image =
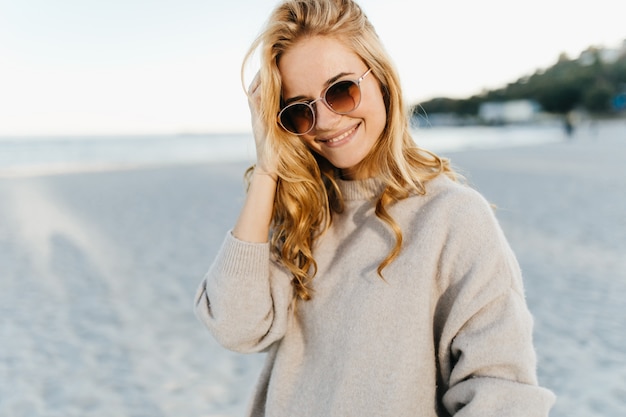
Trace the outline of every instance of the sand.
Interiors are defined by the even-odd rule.
[[[243,197],[242,176],[245,163],[217,163],[128,170],[0,179],[0,416],[29,416],[240,417],[264,358],[260,355],[238,355],[220,348],[193,315],[192,300],[196,287],[235,218]],[[523,268],[529,305],[535,317],[535,335],[541,383],[559,395],[552,417],[626,416],[626,168],[626,125],[566,142],[510,148],[451,152],[447,155],[488,199],[498,206],[497,214]]]

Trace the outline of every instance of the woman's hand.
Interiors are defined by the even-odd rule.
[[[250,85],[248,92],[248,99],[251,116],[251,122],[255,141],[257,160],[256,167],[254,173],[269,176],[275,181],[277,180],[276,159],[268,150],[267,141],[267,128],[260,115],[262,89],[260,79],[260,75],[258,72]]]
[[[260,85],[260,78],[257,73],[249,89],[248,94],[252,125],[256,148],[257,158],[257,164],[252,175],[244,203],[237,221],[232,232],[235,237],[241,240],[249,242],[267,242],[273,212],[277,183],[276,157],[272,155],[267,143],[267,128],[260,114],[262,89]]]

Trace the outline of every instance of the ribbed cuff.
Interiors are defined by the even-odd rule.
[[[259,271],[265,271],[269,268],[270,256],[270,247],[269,242],[259,243],[247,242],[240,240],[233,236],[232,231],[229,231],[223,243],[218,255],[217,265],[220,265],[220,275],[225,276],[233,276],[246,277],[259,275]]]

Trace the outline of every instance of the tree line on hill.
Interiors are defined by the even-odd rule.
[[[574,110],[585,111],[592,115],[604,115],[626,110],[626,40],[621,50],[609,50],[591,47],[586,50],[576,59],[571,59],[562,53],[556,64],[546,70],[538,70],[532,75],[523,77],[501,88],[462,99],[455,99],[443,97],[432,99],[413,106],[412,111],[414,118],[426,114],[446,113],[468,118],[477,116],[481,105],[488,102],[503,102],[515,100],[531,100],[537,103],[544,112],[560,115],[565,115]],[[612,52],[610,58],[608,52]]]

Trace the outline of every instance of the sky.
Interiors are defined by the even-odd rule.
[[[0,136],[29,135],[79,135],[164,134],[249,131],[249,111],[240,76],[242,59],[277,1],[266,0],[0,0]],[[398,68],[407,102],[415,103],[439,96],[460,98],[501,86],[554,64],[562,51],[575,58],[589,46],[617,47],[626,39],[625,6],[623,0],[596,0],[589,2],[566,0],[437,0],[360,0],[360,4],[372,22]]]

